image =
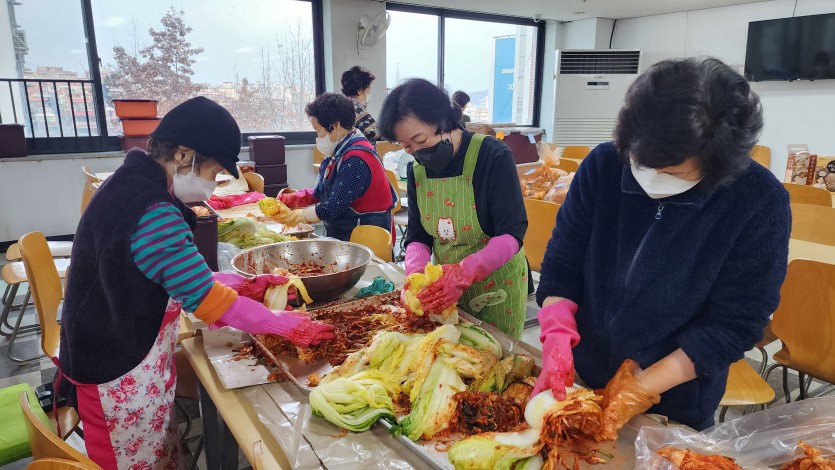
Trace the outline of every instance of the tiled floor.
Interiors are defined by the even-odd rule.
[[[0,388],[19,383],[27,383],[34,387],[51,382],[55,371],[55,366],[47,359],[43,358],[26,365],[19,366],[10,361],[7,356],[8,338],[0,338]],[[29,357],[40,351],[39,337],[31,333],[22,337],[15,344],[14,352],[16,356]],[[190,436],[198,436],[202,430],[198,408],[195,402],[188,400],[178,400],[193,419]],[[534,321],[532,326],[524,330],[522,338],[527,344],[539,345],[539,326]],[[781,381],[781,374],[775,372],[768,381],[777,392],[778,399],[777,403],[783,403],[780,399],[783,395]],[[12,470],[23,469],[31,459],[27,459],[1,467],[0,470]],[[759,365],[760,355],[758,351],[748,352],[747,359],[756,369]],[[191,462],[191,452],[197,447],[197,441],[192,441],[184,450],[185,463]],[[35,323],[34,307],[29,306],[23,322],[24,325]],[[537,307],[534,299],[528,301],[528,318],[535,318]],[[742,409],[730,409],[726,418],[731,419],[740,416]],[[69,440],[76,448],[83,450],[83,442],[76,436]],[[185,430],[186,417],[178,410],[181,432]],[[239,453],[240,468],[248,468],[248,464],[243,454]],[[797,393],[797,379],[795,375],[791,382],[794,397]],[[778,346],[775,342],[767,348],[770,355],[777,351]],[[205,468],[202,452],[197,463],[197,469]],[[22,300],[22,294],[27,290],[23,284],[19,290],[20,295],[18,300]],[[5,291],[6,285],[0,279],[0,292]],[[5,256],[0,253],[0,265],[5,263]],[[534,282],[538,282],[538,273],[533,273]],[[812,391],[822,384],[816,383],[811,386]],[[16,320],[16,313],[12,313],[10,321]]]

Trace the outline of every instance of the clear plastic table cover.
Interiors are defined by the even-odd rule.
[[[670,470],[677,468],[654,452],[660,448],[667,447],[687,448],[700,453],[722,455],[736,459],[737,463],[747,470],[777,468],[793,460],[803,453],[795,448],[799,440],[820,449],[824,456],[835,457],[835,396],[807,399],[744,416],[728,422],[719,424],[700,433],[687,428],[669,428],[646,427],[642,428],[635,443],[637,469]]]

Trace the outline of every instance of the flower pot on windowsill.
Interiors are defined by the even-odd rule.
[[[0,158],[26,157],[27,153],[24,126],[20,124],[0,124]]]
[[[157,127],[161,119],[159,118],[137,118],[135,119],[122,119],[121,121],[123,129],[123,135],[128,136],[146,136],[151,134]]]
[[[127,100],[113,100],[116,115],[121,119],[126,118],[152,118],[157,117],[157,106],[158,102],[154,100],[125,99]]]

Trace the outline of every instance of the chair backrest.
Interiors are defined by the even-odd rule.
[[[831,193],[825,189],[812,186],[790,183],[784,183],[784,186],[790,194],[790,203],[795,204],[811,204],[820,205],[828,207],[832,207],[833,202]]]
[[[590,153],[591,149],[590,147],[582,146],[565,146],[562,157],[567,158],[582,159],[586,157]]]
[[[54,433],[42,422],[36,416],[27,398],[26,392],[20,394],[20,404],[23,411],[24,418],[33,458],[36,460],[46,458],[55,458],[66,459],[76,461],[94,468],[99,468],[94,462],[61,439]]]
[[[242,174],[247,182],[249,191],[264,193],[264,180],[263,176],[257,173],[253,172],[247,172]]]
[[[544,258],[545,251],[547,244],[551,237],[556,223],[556,216],[559,209],[560,205],[552,202],[538,200],[525,198],[523,199],[528,219],[528,227],[523,242],[526,256],[530,264],[531,270],[539,272]]]
[[[403,147],[398,144],[392,142],[386,141],[377,141],[375,145],[377,153],[382,160],[386,153],[403,149]]]
[[[392,213],[395,213],[401,210],[402,205],[401,202],[401,196],[399,193],[399,178],[394,171],[390,170],[385,170],[387,176],[389,181],[398,197],[398,198],[393,209],[392,208]]]
[[[791,204],[792,220],[792,225],[791,238],[810,242],[835,246],[835,208],[818,205],[808,204]]]
[[[63,296],[62,284],[46,240],[42,232],[32,232],[20,237],[19,243],[22,259],[25,268],[30,290],[41,327],[41,341],[43,352],[50,357],[57,357],[58,353],[60,336],[60,327],[57,321],[58,308]]]
[[[320,151],[319,151],[318,147],[314,146],[313,149],[313,162],[314,164],[323,162],[325,158],[325,155]]]
[[[771,327],[774,333],[783,343],[789,354],[789,367],[830,383],[835,383],[835,287],[835,265],[809,260],[796,259],[789,263],[787,275],[780,291],[780,302],[772,318]]]
[[[771,167],[770,166],[770,158],[771,154],[769,146],[759,145],[754,145],[751,151],[751,158],[767,168]]]
[[[359,225],[352,230],[349,241],[353,243],[357,243],[367,247],[372,250],[376,256],[387,262],[392,261],[392,237],[390,231],[374,225]]]
[[[88,183],[101,183],[101,179],[96,176],[87,166],[82,166],[82,170]]]
[[[80,462],[66,459],[52,458],[46,458],[42,459],[36,460],[26,466],[26,470],[97,470],[101,468],[97,465],[92,465],[84,464]]]
[[[579,163],[573,160],[569,160],[565,158],[561,158],[556,168],[560,169],[569,173],[576,172],[579,167]]]

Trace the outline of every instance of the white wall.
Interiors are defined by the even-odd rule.
[[[324,0],[325,65],[326,85],[327,91],[341,92],[341,74],[356,64],[369,70],[376,78],[372,86],[372,93],[370,97],[369,110],[372,116],[378,116],[385,97],[386,69],[385,65],[386,55],[385,36],[373,47],[357,50],[357,27],[363,15],[373,18],[378,14],[385,11],[385,3],[366,0]]]
[[[546,133],[543,140],[549,141],[553,141],[554,118],[555,106],[555,92],[556,50],[560,48],[562,41],[563,25],[555,21],[546,21],[545,36],[544,57],[542,67],[542,73],[543,77],[542,82],[540,116],[540,127],[544,129]]]
[[[664,58],[690,56],[714,56],[739,69],[744,65],[748,22],[753,21],[790,17],[795,6],[795,0],[774,0],[734,6],[647,17],[617,20],[612,48],[642,49],[642,70]],[[822,155],[835,155],[835,111],[835,80],[816,81],[774,82],[756,82],[751,86],[760,96],[764,111],[765,124],[760,143],[769,146],[772,152],[771,170],[782,180],[786,159],[786,143],[808,143],[812,152]],[[835,13],[835,3],[831,0],[798,0],[795,16]]]

